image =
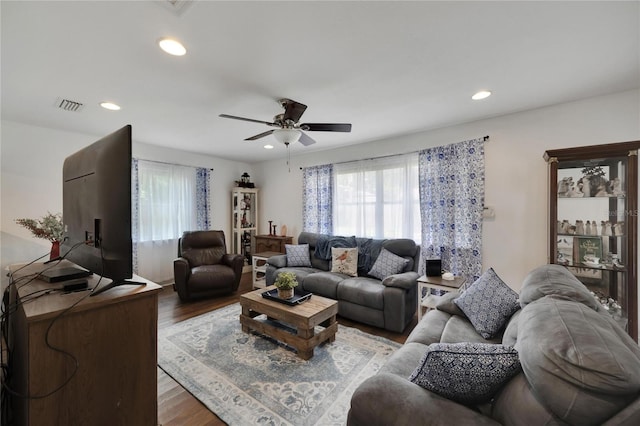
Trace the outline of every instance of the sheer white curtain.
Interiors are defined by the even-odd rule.
[[[139,160],[137,166],[137,199],[133,202],[137,209],[137,226],[133,227],[135,231],[134,239],[137,247],[137,273],[141,276],[157,282],[169,281],[173,279],[173,261],[177,256],[177,241],[185,230],[198,230],[196,206],[197,175],[193,167],[189,167],[163,163]]]
[[[418,171],[418,153],[409,154],[338,164],[334,164],[335,185],[333,223],[334,235],[355,235],[359,237],[378,238],[409,238],[419,241],[421,236]]]

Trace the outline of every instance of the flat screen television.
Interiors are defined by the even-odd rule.
[[[65,159],[63,167],[63,221],[65,228],[65,237],[61,245],[61,256],[100,276],[111,279],[112,282],[93,289],[92,296],[118,285],[127,284],[144,284],[127,281],[133,276],[132,263],[131,184],[132,140],[132,129],[130,124],[122,128],[71,155]]]

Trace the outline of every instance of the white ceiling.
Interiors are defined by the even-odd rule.
[[[308,105],[301,122],[352,122],[352,133],[308,132],[318,142],[310,147],[292,144],[292,155],[354,144],[640,87],[640,10],[638,2],[276,2],[268,1],[240,2],[196,1],[177,11],[165,1],[49,2],[1,1],[1,45],[2,119],[102,136],[126,124],[133,124],[134,140],[246,162],[285,157],[285,148],[271,137],[249,142],[242,139],[270,129],[266,125],[218,118],[221,112],[268,121],[282,111],[276,99],[287,97]],[[155,42],[166,35],[180,39],[189,51],[185,57],[172,57],[159,50]],[[81,112],[62,111],[54,106],[59,97],[84,103]],[[472,101],[469,96],[481,89],[493,90],[493,96],[483,101]],[[105,111],[97,104],[107,99],[123,106],[119,112]],[[277,145],[270,151],[262,148],[266,141]]]

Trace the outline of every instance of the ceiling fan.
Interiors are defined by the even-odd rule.
[[[278,101],[285,111],[277,115],[273,118],[273,122],[259,120],[224,114],[220,114],[219,117],[259,123],[278,128],[252,136],[244,140],[256,140],[267,136],[273,134],[276,139],[287,146],[290,144],[298,141],[306,146],[310,145],[316,142],[316,141],[301,131],[351,132],[351,124],[345,123],[298,123],[307,106],[293,100],[284,98]]]

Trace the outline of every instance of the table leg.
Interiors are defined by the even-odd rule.
[[[252,317],[250,315],[250,310],[248,307],[244,306],[242,306],[242,311],[241,316],[243,316],[248,318]],[[241,328],[243,332],[248,333],[250,332],[250,328],[247,326],[243,324],[242,324]]]
[[[333,316],[321,323],[320,325],[326,328],[330,327],[332,324],[336,323],[336,315],[333,315]],[[331,343],[335,341],[335,334],[334,332],[326,341],[330,343]]]

